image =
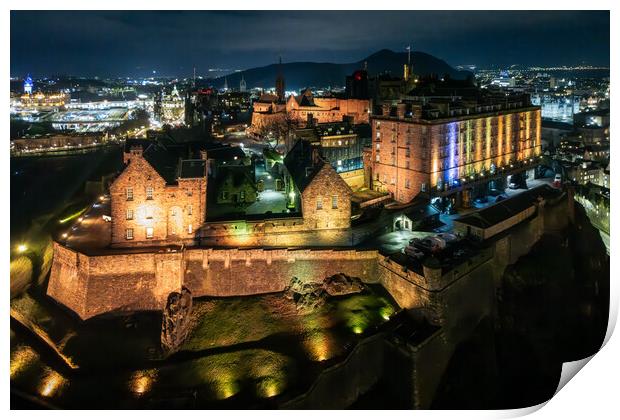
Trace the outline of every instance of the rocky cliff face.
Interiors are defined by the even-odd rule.
[[[538,404],[552,397],[557,387],[563,362],[577,360],[595,354],[601,346],[606,332],[608,318],[610,270],[609,259],[597,229],[592,226],[581,207],[576,205],[574,222],[562,231],[544,235],[527,254],[505,270],[496,302],[496,316],[481,323],[471,338],[458,346],[443,379],[435,401],[435,408],[518,408]]]

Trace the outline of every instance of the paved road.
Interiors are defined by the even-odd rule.
[[[110,215],[110,201],[107,197],[102,201],[98,201],[85,212],[83,216],[75,220],[73,225],[66,230],[67,238],[65,238],[66,245],[76,250],[98,249],[105,248],[110,244],[111,238],[111,223],[103,220],[103,215]]]

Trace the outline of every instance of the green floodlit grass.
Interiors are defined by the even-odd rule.
[[[294,302],[286,299],[283,294],[228,298],[201,298],[194,300],[193,316],[194,328],[180,350],[169,359],[150,362],[149,349],[158,349],[160,317],[154,313],[138,313],[129,317],[103,317],[87,321],[77,322],[51,305],[26,293],[11,302],[13,307],[23,312],[40,325],[74,362],[86,369],[95,369],[99,379],[81,376],[63,379],[63,389],[49,398],[68,407],[81,401],[98,401],[91,390],[103,382],[109,391],[105,399],[110,404],[125,404],[129,407],[172,395],[187,395],[197,391],[199,404],[215,405],[239,401],[243,406],[266,400],[290,391],[302,390],[310,384],[325,364],[347,355],[369,327],[382,323],[396,308],[378,287],[358,294],[328,299],[327,303],[310,314],[298,314]],[[27,379],[25,368],[12,361],[12,380],[19,382]],[[30,353],[17,349],[11,353],[15,360],[29,360]],[[48,379],[42,377],[32,382],[36,394]],[[43,375],[36,362],[30,371]]]
[[[240,345],[269,347],[271,342],[275,348],[289,339],[296,341],[318,341],[317,336],[325,335],[328,341],[342,341],[362,333],[370,326],[382,323],[396,310],[393,304],[386,298],[370,291],[360,294],[330,298],[324,306],[308,314],[301,315],[296,311],[294,302],[288,300],[281,294],[248,297],[195,300],[193,314],[195,326],[181,350],[194,351]]]
[[[154,377],[155,387],[161,384],[166,387],[179,388],[199,388],[206,389],[209,399],[220,400],[229,398],[241,391],[259,398],[268,398],[278,395],[284,391],[290,381],[294,380],[297,376],[295,361],[290,357],[276,352],[259,349],[251,349],[213,355],[161,368]]]
[[[389,299],[368,289],[365,293],[332,298],[322,307],[308,314],[299,314],[295,308],[295,304],[280,294],[233,298],[199,299],[194,302],[193,314],[195,327],[179,352],[185,356],[192,354],[199,357],[161,370],[155,382],[166,385],[207,386],[213,399],[218,400],[228,398],[242,391],[260,398],[268,398],[283,392],[296,381],[306,368],[314,363],[321,362],[343,356],[350,351],[366,329],[384,322],[396,309]]]

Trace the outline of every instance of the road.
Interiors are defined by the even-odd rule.
[[[65,239],[62,235],[59,241],[64,241],[65,245],[73,249],[80,250],[90,250],[106,248],[111,243],[111,223],[104,220],[103,215],[110,216],[110,199],[106,196],[103,200],[99,200],[92,205],[82,216],[75,220],[73,225],[64,232],[67,236]]]

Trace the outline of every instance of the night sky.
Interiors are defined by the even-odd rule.
[[[383,48],[401,51],[409,44],[413,44],[413,49],[426,52],[445,60],[452,65],[466,64],[507,66],[512,64],[531,65],[569,65],[578,64],[609,65],[610,36],[608,12],[584,11],[479,11],[433,12],[429,11],[367,12],[351,11],[283,12],[219,12],[185,11],[174,12],[124,11],[115,12],[11,11],[11,75],[18,77],[30,72],[35,76],[58,74],[90,76],[151,76],[154,69],[161,76],[189,76],[195,63],[198,75],[210,68],[244,69],[273,63],[281,53],[284,61],[320,61],[342,63],[355,62]]]

